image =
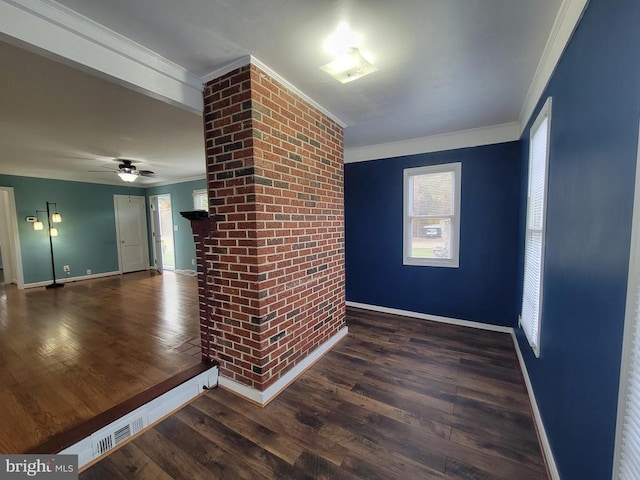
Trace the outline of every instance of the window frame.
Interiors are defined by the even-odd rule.
[[[636,422],[639,415],[637,407],[640,402],[638,395],[640,380],[640,363],[636,355],[640,347],[640,196],[640,143],[639,141],[637,156],[632,228],[628,278],[620,373],[617,416],[612,479],[617,480],[627,477],[628,471],[638,467],[635,455],[629,455],[629,447],[633,450],[635,445],[629,445],[628,438],[628,427],[634,423],[628,421],[630,415],[629,410],[630,403],[634,401],[632,410]],[[633,430],[630,436],[637,438],[640,432]]]
[[[519,325],[523,330],[536,358],[540,357],[540,345],[543,314],[545,258],[546,248],[549,172],[549,166],[552,119],[552,97],[549,97],[545,102],[529,131],[529,163],[527,177],[527,192],[525,236],[523,271],[523,281],[521,301],[521,308],[519,318]],[[529,327],[523,321],[527,268],[527,241],[530,231],[540,231],[541,239],[541,248],[539,262],[537,301],[537,315],[535,319],[535,326]],[[546,145],[544,163],[544,183],[542,197],[543,206],[542,206],[541,229],[530,228],[531,213],[530,208],[532,204],[531,199],[532,170],[533,166],[532,158],[534,145],[533,139],[546,120]],[[531,338],[532,334],[536,338]],[[534,332],[530,332],[531,328]]]
[[[193,190],[192,194],[194,210],[201,210],[200,205],[196,205],[196,198],[203,196],[207,199],[206,200],[207,208],[203,209],[208,211],[208,193],[206,187],[205,189],[201,189]]]
[[[459,268],[460,226],[461,185],[462,167],[462,162],[449,163],[417,167],[404,169],[403,194],[403,264],[410,266],[423,266],[436,267]],[[420,175],[440,173],[452,172],[454,176],[454,191],[453,196],[454,208],[451,217],[451,259],[435,258],[420,258],[411,256],[412,246],[412,218],[427,217],[412,215],[410,211],[412,203],[413,193],[411,178]],[[439,219],[444,215],[438,215]]]

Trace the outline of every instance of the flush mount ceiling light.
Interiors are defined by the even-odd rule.
[[[320,67],[324,71],[331,75],[343,84],[353,81],[374,72],[379,69],[367,61],[356,47],[349,47],[344,50],[331,62]]]

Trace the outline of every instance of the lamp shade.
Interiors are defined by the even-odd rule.
[[[54,223],[60,223],[62,220],[61,215],[58,213],[53,213],[51,216],[51,221]]]
[[[50,232],[49,232],[52,237],[58,236],[58,229],[54,227],[52,227],[51,229],[50,227]]]
[[[35,221],[34,223],[33,221],[33,229],[39,231],[39,230],[43,230],[44,227],[43,222],[39,221]]]

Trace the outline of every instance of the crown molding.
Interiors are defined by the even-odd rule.
[[[518,122],[443,134],[375,145],[352,148],[346,148],[344,163],[351,163],[426,153],[487,145],[519,140],[521,128]]]
[[[0,0],[0,37],[10,42],[91,72],[98,75],[195,112],[202,112],[202,85],[199,77],[173,62],[88,18],[52,0]]]
[[[249,64],[253,65],[267,74],[290,91],[308,103],[344,128],[348,125],[343,121],[299,89],[294,85],[264,63],[252,55],[247,55],[236,60],[202,77],[202,83],[205,84],[212,80],[220,77],[236,69]]]
[[[206,175],[201,175],[189,177],[178,179],[164,181],[155,183],[145,184],[142,187],[146,189],[166,186],[183,183],[194,181],[202,180],[206,180]]]
[[[239,58],[218,68],[211,72],[201,77],[202,84],[205,84],[211,81],[229,73],[237,69],[250,64],[251,62],[251,55],[247,55]]]
[[[519,116],[519,120],[521,127],[521,134],[525,129],[536,106],[554,72],[557,65],[588,5],[589,0],[564,0],[560,7],[528,91]]]

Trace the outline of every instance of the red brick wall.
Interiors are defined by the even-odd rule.
[[[203,247],[204,289],[207,302],[201,300],[201,311],[209,305],[211,311],[203,316],[202,332],[213,331],[214,357],[221,363],[221,374],[259,390],[264,390],[313,350],[337,333],[345,324],[343,191],[343,131],[339,125],[253,65],[240,68],[205,85],[205,132],[210,213],[215,220],[215,228],[211,227],[210,247]]]

